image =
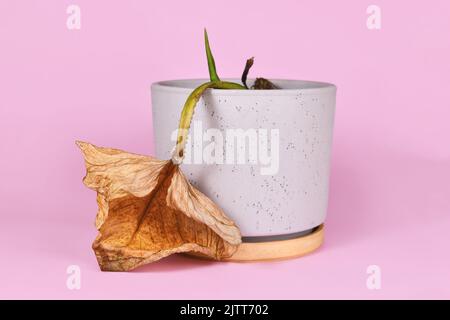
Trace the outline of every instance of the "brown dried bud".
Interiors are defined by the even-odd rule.
[[[279,87],[267,79],[263,78],[256,78],[256,79],[252,87],[252,89],[261,90],[280,89]]]

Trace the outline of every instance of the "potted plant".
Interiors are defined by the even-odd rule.
[[[86,175],[83,180],[84,184],[97,192],[98,209],[96,219],[97,236],[92,245],[101,271],[128,271],[175,253],[188,253],[212,259],[242,261],[287,258],[305,254],[318,248],[323,240],[323,225],[327,208],[330,159],[336,88],[332,84],[297,80],[268,80],[262,77],[248,82],[247,77],[254,58],[248,59],[240,80],[221,80],[217,73],[205,29],[205,46],[210,76],[210,80],[182,80],[158,82],[152,85],[153,113],[157,158],[116,149],[100,147],[87,142],[76,141],[85,159]]]
[[[298,80],[268,80],[261,78],[247,80],[247,75],[254,59],[248,59],[241,79],[230,79],[223,81],[218,77],[206,32],[205,39],[210,79],[193,79],[155,82],[151,87],[153,122],[156,153],[157,158],[178,157],[183,160],[182,168],[191,183],[219,205],[241,230],[243,244],[230,260],[253,260],[286,258],[305,254],[319,247],[323,240],[323,226],[327,210],[331,147],[335,106],[336,87],[328,83]],[[179,122],[180,106],[186,105],[183,114],[190,102],[192,106],[189,122],[185,127]],[[171,145],[166,143],[171,138],[177,146],[174,151]]]

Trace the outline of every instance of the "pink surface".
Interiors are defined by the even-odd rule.
[[[0,1],[0,219],[0,298],[290,298],[450,298],[450,88],[449,1],[374,1],[382,9],[382,28],[377,32],[366,28],[366,8],[372,1],[162,1],[72,1],[81,7],[81,30],[70,31],[66,27],[68,1]],[[253,55],[257,58],[251,75],[329,81],[338,85],[338,95],[329,210],[325,245],[316,253],[300,259],[280,262],[243,264],[213,263],[175,256],[130,273],[100,273],[90,246],[96,234],[93,222],[96,209],[95,194],[80,183],[85,171],[82,158],[73,141],[79,139],[141,153],[153,153],[149,85],[161,79],[207,77],[201,32],[204,25],[208,28],[219,72],[223,77],[240,75],[245,59]],[[374,291],[366,288],[366,267],[373,264],[381,266],[383,288]],[[66,287],[67,265],[79,265],[81,269],[81,290],[70,290]]]

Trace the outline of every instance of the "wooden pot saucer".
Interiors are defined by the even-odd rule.
[[[324,239],[324,226],[323,224],[311,233],[297,238],[286,240],[282,240],[262,242],[243,242],[233,256],[229,258],[220,261],[245,262],[267,261],[289,259],[296,258],[311,253],[320,247]],[[198,253],[193,252],[189,252],[188,255],[209,259],[209,258]]]

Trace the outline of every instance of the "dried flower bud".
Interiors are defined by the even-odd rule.
[[[279,87],[270,81],[264,78],[256,78],[256,79],[252,87],[250,88],[254,89],[259,90],[280,89]]]

